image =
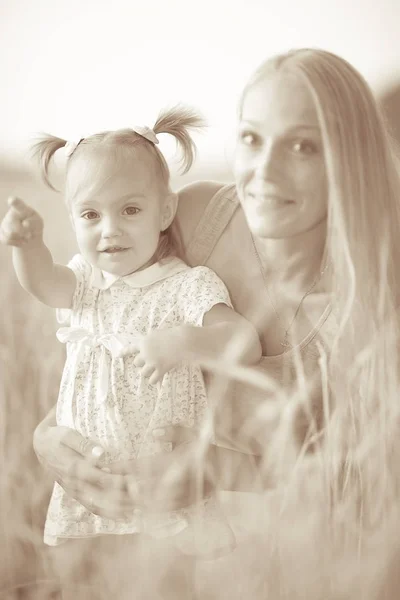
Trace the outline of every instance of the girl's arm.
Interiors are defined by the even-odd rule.
[[[43,220],[37,212],[18,198],[11,198],[8,203],[9,209],[0,226],[0,238],[3,243],[13,246],[13,262],[17,277],[22,287],[45,304],[55,308],[70,308],[76,284],[76,277],[72,270],[67,267],[55,264],[49,250],[43,242]]]
[[[154,330],[122,350],[121,356],[134,355],[134,365],[140,368],[143,376],[148,377],[151,384],[155,384],[160,381],[167,372],[186,361],[201,362],[205,368],[210,361],[224,360],[231,363],[254,364],[260,360],[262,353],[260,341],[257,332],[252,324],[224,304],[216,304],[203,316],[203,326],[187,325],[178,325],[170,328]]]
[[[229,358],[245,364],[255,364],[260,360],[262,353],[261,345],[257,331],[252,324],[226,305],[222,304],[216,304],[204,315],[202,327],[187,326],[183,325],[177,328],[177,333],[181,338],[182,343],[181,348],[183,354],[192,355],[214,360],[229,352]]]
[[[65,266],[54,263],[51,253],[44,243],[42,239],[37,239],[27,243],[20,247],[13,247],[13,260],[14,268],[21,286],[43,303],[54,308],[70,308],[76,284],[76,278],[74,272]]]

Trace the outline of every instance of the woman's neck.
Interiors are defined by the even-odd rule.
[[[311,285],[326,267],[324,255],[326,240],[326,221],[325,219],[311,229],[298,235],[283,239],[255,238],[255,243],[266,280],[270,282],[272,286],[279,288],[290,288],[294,293],[303,291],[307,286]]]

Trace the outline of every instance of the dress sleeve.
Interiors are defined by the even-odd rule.
[[[201,266],[192,268],[187,274],[185,279],[181,286],[178,299],[178,303],[181,317],[184,322],[190,324],[197,326],[202,326],[204,315],[214,306],[221,303],[226,305],[231,308],[232,306],[228,290],[222,280],[208,267]]]
[[[71,259],[67,265],[74,273],[76,277],[76,285],[72,301],[71,309],[56,309],[56,316],[57,320],[60,324],[67,325],[69,324],[70,320],[71,311],[76,311],[78,308],[82,300],[84,291],[90,281],[91,271],[91,267],[79,253]]]

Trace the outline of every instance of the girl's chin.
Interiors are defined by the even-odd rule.
[[[140,264],[133,260],[132,259],[133,257],[129,255],[129,250],[109,253],[102,253],[100,257],[96,262],[96,267],[113,275],[121,277],[136,271],[140,268]]]

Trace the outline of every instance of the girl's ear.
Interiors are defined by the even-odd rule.
[[[171,224],[174,220],[178,205],[178,195],[171,192],[164,200],[162,210],[161,227],[161,231],[165,231]]]
[[[70,222],[74,231],[76,230],[75,227],[75,225],[71,210],[72,209],[68,208],[68,211]]]

